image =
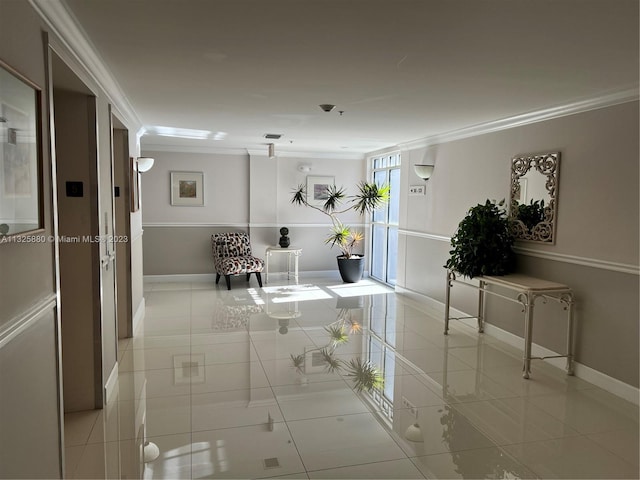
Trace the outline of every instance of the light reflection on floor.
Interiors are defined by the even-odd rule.
[[[371,280],[345,285],[332,278],[309,278],[299,285],[273,281],[263,289],[234,280],[231,291],[205,283],[157,283],[145,285],[146,316],[134,338],[119,342],[119,383],[114,400],[105,410],[70,414],[66,422],[66,466],[68,478],[581,478],[638,478],[638,407],[544,363],[535,363],[531,380],[521,379],[521,351],[458,324],[444,337],[442,319],[430,316],[427,309]],[[374,366],[385,382],[379,389],[358,391],[358,380],[351,366],[356,359]],[[145,441],[154,442],[161,454],[145,464],[140,457]]]

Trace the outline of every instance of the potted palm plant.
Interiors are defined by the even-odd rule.
[[[339,220],[339,215],[352,210],[362,215],[370,213],[384,205],[389,201],[390,186],[386,184],[378,185],[374,183],[360,182],[358,186],[358,192],[352,196],[347,196],[344,187],[328,186],[326,193],[326,201],[320,206],[310,204],[307,199],[306,186],[301,184],[294,190],[291,202],[297,205],[305,206],[316,210],[328,216],[332,223],[331,232],[324,242],[332,247],[336,245],[340,248],[341,254],[337,256],[338,266],[343,282],[352,283],[359,281],[362,277],[364,266],[364,256],[354,252],[364,237],[363,233],[353,229]]]

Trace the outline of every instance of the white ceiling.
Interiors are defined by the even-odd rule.
[[[189,140],[145,134],[142,146],[172,148],[266,149],[265,133],[281,133],[283,138],[274,141],[277,152],[310,152],[360,154],[521,114],[638,88],[638,0],[87,0],[64,0],[145,126],[160,126],[226,132],[224,140]],[[327,103],[338,106],[332,113],[324,113],[317,105]]]

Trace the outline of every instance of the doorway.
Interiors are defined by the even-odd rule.
[[[133,337],[133,316],[131,278],[131,222],[130,218],[131,194],[131,181],[128,130],[115,114],[111,113],[112,155],[113,176],[114,230],[116,258],[116,303],[118,340]]]
[[[52,104],[53,112],[52,132],[55,160],[56,201],[61,330],[62,336],[63,398],[64,412],[69,413],[102,408],[104,402],[102,360],[102,338],[100,260],[99,229],[98,170],[97,107],[95,95],[71,70],[55,52],[51,51]]]

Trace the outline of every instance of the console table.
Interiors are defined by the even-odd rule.
[[[269,261],[272,254],[281,254],[285,253],[288,254],[287,263],[287,279],[290,279],[292,255],[294,260],[294,277],[297,284],[298,282],[298,259],[302,252],[302,248],[290,246],[291,247],[268,246],[265,251],[265,284],[268,283]]]
[[[566,285],[532,277],[520,274],[511,274],[503,276],[484,276],[474,277],[480,282],[477,286],[456,279],[456,273],[448,270],[445,300],[445,326],[444,335],[448,334],[449,320],[478,319],[478,330],[481,334],[484,329],[484,303],[485,293],[522,305],[524,314],[524,340],[523,377],[528,380],[531,372],[530,368],[531,360],[553,358],[567,358],[566,370],[568,375],[573,375],[573,309],[574,303],[572,290]],[[567,312],[567,355],[557,355],[542,357],[532,357],[531,352],[534,311],[534,302],[540,297],[544,299],[551,299],[561,304]],[[463,317],[450,317],[450,307],[451,289],[455,283],[479,290],[477,316]],[[511,292],[516,296],[510,296],[499,293],[489,287],[497,287]]]

